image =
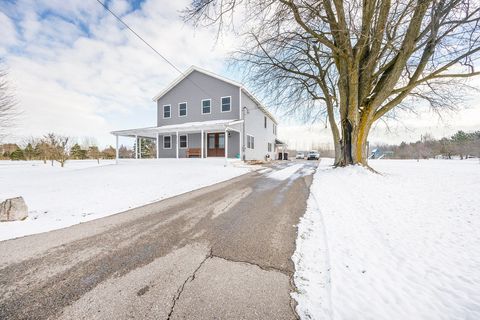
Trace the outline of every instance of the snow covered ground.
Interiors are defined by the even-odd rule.
[[[385,175],[377,175],[358,167],[343,169],[330,169],[331,160],[323,159],[313,181],[307,212],[300,222],[296,251],[293,258],[296,266],[295,283],[299,292],[292,294],[298,303],[297,310],[302,319],[480,319],[480,164],[478,160],[423,160],[419,162],[406,160],[371,160],[370,165]]]
[[[29,217],[24,221],[0,223],[0,241],[21,236],[53,230],[106,216],[149,203],[233,178],[249,171],[248,167],[224,166],[224,161],[223,159],[195,159],[123,160],[116,166],[113,161],[101,161],[99,166],[96,161],[68,161],[65,168],[60,168],[56,163],[54,167],[39,161],[18,162],[0,161],[0,199],[16,196],[23,196],[29,208]]]

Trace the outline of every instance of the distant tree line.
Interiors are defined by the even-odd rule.
[[[398,145],[376,145],[371,147],[370,150],[378,149],[382,152],[388,152],[389,158],[402,159],[420,159],[437,158],[452,159],[453,157],[457,157],[461,159],[472,157],[480,157],[480,131],[470,132],[459,131],[449,138],[445,137],[441,139],[435,139],[432,135],[428,134],[423,135],[419,141],[409,143],[403,142]]]
[[[99,163],[100,159],[114,159],[116,154],[116,149],[110,146],[102,150],[92,141],[87,141],[81,145],[77,142],[73,143],[71,137],[60,135],[54,133],[50,133],[40,138],[27,138],[22,145],[9,143],[0,145],[0,159],[7,160],[42,160],[45,164],[49,160],[53,166],[54,162],[58,162],[63,167],[68,159],[72,159],[76,160],[93,159]],[[129,158],[133,157],[133,151],[122,145],[119,149],[120,157],[125,158]]]

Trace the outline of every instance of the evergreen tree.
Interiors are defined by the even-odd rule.
[[[150,139],[145,138],[141,138],[141,157],[144,158],[152,158],[155,154],[155,146],[152,140]]]
[[[77,159],[82,160],[87,158],[87,150],[82,149],[80,145],[77,142],[71,149],[71,156],[73,159]]]
[[[34,159],[35,155],[35,150],[32,145],[31,143],[28,143],[23,152],[25,157],[27,160],[31,160]]]
[[[25,156],[23,150],[19,148],[10,154],[10,159],[13,160],[25,160]]]

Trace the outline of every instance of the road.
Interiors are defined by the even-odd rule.
[[[295,250],[296,225],[305,211],[309,188],[317,162],[274,163],[270,168],[247,174],[225,182],[105,218],[51,232],[0,242],[0,319],[297,319],[290,294],[294,289],[292,278],[295,268],[290,258]],[[299,169],[285,180],[271,178],[273,173],[286,172],[280,170],[293,165]]]

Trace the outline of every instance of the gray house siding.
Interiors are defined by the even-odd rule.
[[[175,158],[176,156],[176,146],[175,148],[176,142],[176,138],[175,134],[169,135],[170,134],[159,135],[159,157],[164,158]],[[171,136],[171,148],[169,149],[165,149],[164,146],[164,136]]]
[[[234,120],[239,119],[239,87],[202,73],[195,70],[175,86],[157,101],[157,126],[180,124],[190,122],[196,122],[216,120]],[[227,112],[221,112],[221,97],[231,96],[231,111]],[[202,114],[202,99],[211,99],[211,114]],[[187,115],[179,117],[179,103],[187,102]],[[171,117],[166,119],[163,116],[163,105],[171,105]]]
[[[233,131],[229,131],[228,144],[228,158],[236,158],[238,154],[239,157],[240,149],[240,134],[237,132]]]
[[[201,140],[200,140],[201,134],[200,133],[179,134],[179,137],[183,135],[187,135],[187,148],[181,148],[179,147],[179,156],[180,158],[185,158],[186,157],[187,148],[201,148]],[[160,158],[175,158],[176,157],[176,133],[173,133],[171,135],[172,136],[172,145],[171,145],[171,149],[166,149],[164,148],[163,137],[165,134],[159,136],[159,144],[161,145],[159,146],[159,156]],[[170,134],[166,134],[166,135],[170,135]]]
[[[275,159],[275,140],[276,136],[273,132],[273,128],[274,122],[260,110],[255,102],[242,92],[242,106],[248,107],[248,113],[245,114],[245,132],[244,136],[245,142],[245,160],[259,160],[264,159],[267,154],[269,154],[271,159]],[[254,136],[254,149],[248,148],[247,139],[247,135]],[[271,152],[268,152],[268,143],[272,144]],[[264,126],[265,116],[267,119],[267,127]]]

